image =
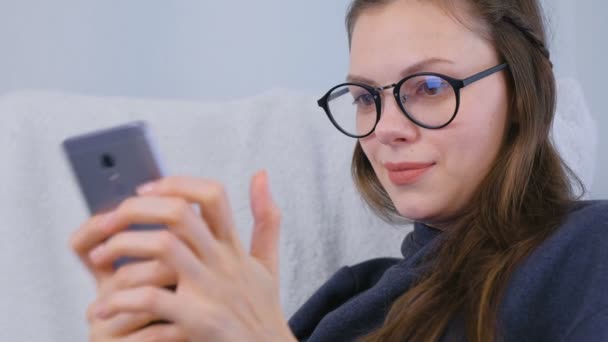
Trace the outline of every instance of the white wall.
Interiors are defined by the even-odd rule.
[[[608,114],[608,23],[606,16],[608,9],[608,2],[601,0],[589,0],[585,1],[578,1],[576,11],[578,32],[573,49],[577,56],[578,78],[582,84],[591,110],[598,124],[599,131],[598,165],[596,171],[594,187],[592,193],[597,198],[608,198],[608,153]]]
[[[348,0],[265,1],[139,0],[0,0],[0,93],[27,88],[59,89],[79,93],[202,100],[220,100],[258,93],[268,88],[281,86],[319,93],[345,77],[348,57],[343,19]],[[590,107],[601,131],[608,131],[608,105],[603,101],[608,70],[605,58],[608,54],[608,23],[600,17],[608,11],[608,2],[601,0],[543,0],[549,13],[554,41],[551,46],[558,76],[578,78],[583,85]],[[608,154],[602,152],[608,145],[608,135],[600,134],[599,158],[591,197],[608,199],[608,181],[602,176],[608,173]]]
[[[607,100],[608,64],[605,59],[608,54],[608,23],[605,19],[605,14],[608,9],[608,2],[601,0],[586,0],[582,1],[564,0],[544,0],[545,6],[549,16],[552,40],[551,49],[558,77],[572,77],[578,79],[582,86],[591,112],[596,121],[599,132],[599,140],[595,178],[591,191],[591,198],[608,198],[608,180],[605,176],[608,172],[608,154],[604,152],[608,147],[608,106]]]
[[[211,1],[193,0],[0,0],[0,76],[0,92],[24,88],[51,88],[97,94],[192,99],[223,99],[256,93],[275,86],[285,86],[306,90],[323,89],[346,74],[347,46],[342,23],[347,0],[266,1],[230,0]]]

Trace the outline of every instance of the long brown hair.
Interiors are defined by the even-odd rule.
[[[542,10],[537,0],[468,0],[466,18],[457,14],[452,0],[435,1],[461,22],[491,41],[498,54],[510,67],[507,78],[510,100],[509,114],[515,117],[496,159],[457,220],[441,236],[441,243],[427,258],[430,270],[409,290],[394,302],[381,327],[363,338],[364,341],[438,341],[455,315],[463,315],[467,340],[482,342],[500,340],[502,335],[498,320],[498,308],[509,279],[515,268],[561,224],[575,200],[575,184],[584,193],[584,185],[561,159],[550,137],[556,102],[556,84],[547,48]],[[376,176],[359,143],[357,143],[352,160],[352,174],[358,190],[373,211],[388,222],[403,222],[402,218]],[[350,43],[355,24],[361,13],[373,7],[384,6],[397,0],[354,0],[349,8],[346,20]]]

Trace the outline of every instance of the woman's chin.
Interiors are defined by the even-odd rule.
[[[436,188],[431,187],[426,184],[417,184],[417,186],[407,187],[395,187],[390,184],[385,184],[385,188],[395,207],[399,214],[409,220],[430,224],[441,219],[451,209],[448,201],[444,193],[438,192]]]
[[[432,212],[429,207],[426,207],[417,202],[415,205],[408,204],[404,204],[400,205],[396,204],[396,208],[400,215],[408,219],[413,221],[424,222],[428,222],[434,216]]]
[[[405,200],[394,203],[399,214],[409,220],[423,223],[427,225],[438,229],[443,230],[452,225],[454,222],[453,218],[457,216],[453,214],[454,212],[458,213],[460,211],[454,211],[454,209],[458,210],[458,208],[452,208],[448,206],[442,206],[440,201],[436,199],[425,201],[423,199],[411,200]]]

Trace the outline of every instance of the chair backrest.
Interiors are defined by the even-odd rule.
[[[245,245],[249,243],[251,224],[248,196],[249,180],[254,171],[261,168],[268,169],[273,193],[283,212],[281,248],[281,299],[288,316],[340,266],[379,256],[399,256],[401,240],[411,228],[389,226],[375,217],[363,203],[355,190],[350,177],[350,163],[354,142],[335,130],[310,95],[277,89],[258,96],[221,103],[200,103],[82,96],[47,92],[20,92],[0,96],[0,149],[2,157],[0,203],[1,230],[0,259],[5,281],[0,294],[0,330],[4,341],[81,341],[86,339],[85,308],[94,298],[94,284],[68,248],[68,237],[88,215],[61,152],[60,142],[68,136],[137,119],[149,122],[169,172],[215,179],[224,183],[231,200],[238,229]],[[560,83],[560,101],[554,133],[560,149],[571,165],[589,186],[592,178],[596,131],[577,84],[569,81]]]

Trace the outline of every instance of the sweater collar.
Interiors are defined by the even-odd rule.
[[[436,237],[441,234],[441,231],[437,229],[420,222],[415,222],[413,231],[408,234],[405,238],[402,244],[401,249],[402,254],[405,259],[412,255],[424,247],[432,241]]]

